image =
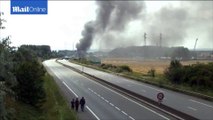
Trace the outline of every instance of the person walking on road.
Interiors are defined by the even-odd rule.
[[[84,112],[84,107],[86,102],[83,96],[80,101],[81,109],[82,112]]]
[[[78,113],[79,102],[78,98],[76,98],[75,103],[75,108]]]
[[[74,111],[75,105],[75,101],[76,100],[72,99],[71,103],[71,107]]]

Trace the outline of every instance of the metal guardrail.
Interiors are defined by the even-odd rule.
[[[193,96],[199,98],[213,102],[213,97],[211,96],[206,95],[199,93],[190,91],[184,90],[174,87],[168,85],[156,84],[158,83],[148,81],[144,79],[139,79],[133,76],[129,76],[124,74],[109,72],[110,71],[105,71],[103,72],[107,72],[111,74],[126,78],[127,79],[131,79],[139,81],[145,83],[157,86],[163,88],[171,90],[177,92],[183,93],[187,95]],[[87,67],[90,67],[94,69],[98,70],[100,69],[97,69],[88,65],[84,65]],[[77,62],[76,64],[78,64]]]
[[[137,93],[131,91],[119,86],[102,79],[97,77],[90,74],[88,74],[75,68],[64,64],[56,60],[56,62],[68,68],[72,69],[72,70],[81,74],[91,79],[95,80],[95,81],[105,85],[106,86],[107,86],[118,92],[123,94],[136,100],[144,103],[151,107],[163,112],[164,113],[168,114],[168,115],[172,116],[177,119],[182,120],[198,120],[198,119],[192,116],[182,112],[170,107],[163,104],[158,105],[160,104],[158,102],[151,99],[143,96]]]
[[[192,96],[200,98],[205,100],[212,101],[213,101],[213,97],[199,93],[185,90],[180,89],[165,85],[160,85],[156,83],[147,81],[145,80],[142,81],[142,82],[153,85],[158,86],[162,88],[168,89],[173,91],[182,93]],[[124,75],[119,75],[117,76],[125,77],[129,79],[134,79],[140,81],[140,79],[138,79]]]

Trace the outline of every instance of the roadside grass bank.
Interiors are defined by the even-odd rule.
[[[146,83],[161,87],[162,88],[164,88],[179,92],[190,95],[204,99],[211,101],[213,101],[213,91],[208,89],[202,88],[192,87],[186,84],[175,84],[170,81],[169,80],[165,78],[165,76],[157,74],[155,77],[149,76],[149,75],[136,72],[126,72],[116,73],[116,72],[109,69],[104,69],[99,66],[101,65],[93,64],[89,62],[74,60],[70,60],[70,62],[71,62],[88,67],[99,70],[113,74],[128,78],[132,79],[130,80],[135,80]]]
[[[9,96],[6,97],[6,106],[9,110],[9,114],[11,115],[14,120],[77,120],[77,118],[74,111],[70,110],[68,106],[69,106],[66,101],[60,93],[59,89],[57,85],[51,76],[47,73],[46,73],[44,77],[44,85],[46,96],[46,100],[40,108],[36,108],[24,103],[14,100],[15,99]]]

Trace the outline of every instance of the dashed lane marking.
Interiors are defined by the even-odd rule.
[[[121,94],[106,87],[100,84],[102,86],[110,91],[111,91],[119,95],[132,102],[148,110],[157,115],[162,117],[163,118],[167,120],[171,120],[170,119],[163,115],[159,113],[158,113],[155,111],[143,105],[142,105],[135,101],[130,99],[123,95],[121,95]],[[185,120],[183,119],[182,118],[171,113],[169,113],[181,120]],[[95,83],[95,82],[94,81],[94,83]],[[96,84],[97,84],[97,83],[96,82]],[[166,111],[165,110],[165,112],[166,112]]]
[[[98,85],[100,85],[109,90],[123,97],[132,102],[137,104],[142,107],[158,115],[159,116],[160,116],[167,120],[171,120],[170,119],[163,115],[159,113],[157,113],[157,112],[150,109],[149,108],[142,105],[137,102],[126,97],[117,92],[110,89],[100,84]],[[165,111],[165,112],[170,114],[182,120],[184,119],[171,113],[167,111]],[[149,86],[145,86],[147,87],[150,87],[148,88],[154,89],[161,92],[165,92],[164,91],[153,88]],[[97,84],[99,83],[97,83],[93,81],[96,85]],[[90,78],[84,77],[88,79]],[[142,85],[144,86],[146,85]],[[162,111],[164,111],[163,109]]]
[[[108,103],[113,107],[119,111],[121,111],[124,115],[133,120],[136,120],[134,118],[129,115],[125,112],[120,110],[120,108],[119,108],[112,103],[107,100],[103,97],[98,94],[96,94],[96,95],[102,99],[106,102]],[[95,94],[95,92],[96,91],[94,91],[90,88],[88,88],[91,92]]]
[[[87,105],[86,107],[93,115],[97,120],[101,120],[100,119]],[[73,93],[77,98],[78,96],[67,84],[63,81],[62,83]]]
[[[130,116],[129,117],[130,119],[135,120],[135,119]]]
[[[140,104],[140,103],[137,102],[131,99],[130,99],[123,95],[115,91],[110,89],[103,85],[95,82],[96,81],[92,81],[92,82],[101,86],[114,93],[121,96],[126,99],[144,108],[159,116],[167,120],[171,120],[170,119],[163,115],[145,106]],[[162,111],[163,111],[171,115],[176,117],[177,118],[181,120],[185,120],[184,119],[170,112],[169,112],[157,107],[159,109]],[[84,77],[87,79],[90,79],[86,77]],[[150,103],[145,102],[148,104]]]
[[[140,106],[148,110],[157,115],[162,117],[163,118],[167,120],[171,120],[170,119],[163,115],[153,110],[152,110],[149,108],[145,106],[140,104],[137,102],[126,97],[115,91],[110,89],[103,85],[99,84],[94,81],[91,82],[95,82],[94,83],[99,85],[102,86],[110,91],[111,91],[119,95],[132,102],[139,105]],[[184,119],[176,115],[171,113],[171,112],[166,111],[162,109],[161,110],[163,111],[170,114],[170,115],[174,116],[179,119],[181,120],[185,120]],[[164,91],[157,89],[154,88],[146,85],[141,84],[141,86],[144,86],[155,90],[160,92],[164,92]],[[85,78],[90,80],[90,79],[84,76]],[[158,109],[160,109],[159,107]]]
[[[194,108],[189,106],[189,107],[186,108],[190,109],[194,111],[196,111],[198,110]]]
[[[213,108],[213,106],[200,102],[192,99],[189,99],[189,101],[201,104],[202,105],[212,108]]]
[[[120,108],[116,107],[115,108],[120,111]]]
[[[114,106],[114,104],[110,103],[111,106]]]
[[[106,102],[109,103],[109,101],[105,99]]]
[[[123,111],[121,112],[126,115],[127,115],[127,113]]]

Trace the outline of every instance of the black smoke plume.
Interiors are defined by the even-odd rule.
[[[146,31],[147,35],[147,45],[159,45],[160,39],[160,33],[162,33],[162,46],[171,46],[182,45],[188,41],[192,41],[194,43],[195,38],[203,39],[198,43],[204,47],[209,46],[213,39],[213,13],[213,1],[180,1],[180,6],[167,5],[154,12],[147,12],[146,10],[145,1],[110,1],[96,1],[97,7],[96,13],[97,12],[96,20],[87,25],[88,23],[85,25],[85,29],[83,30],[87,35],[82,34],[83,37],[76,46],[78,50],[87,51],[90,47],[94,41],[98,43],[99,42],[102,49],[111,48],[121,47],[135,45],[143,45],[143,35]],[[130,23],[134,23],[136,21],[140,21],[138,25],[131,28]],[[190,40],[187,38],[190,37]],[[132,31],[128,30],[132,29]]]
[[[86,23],[85,28],[83,31],[84,34],[82,34],[83,37],[76,46],[78,51],[87,51],[90,47],[92,43],[94,38],[98,35],[100,37],[105,36],[105,37],[109,35],[106,35],[112,31],[119,32],[123,31],[128,23],[132,20],[139,18],[143,5],[141,1],[139,5],[138,2],[134,1],[96,1],[96,3],[98,6],[96,20],[92,22]],[[107,42],[106,39],[102,38],[101,38],[103,41],[103,43]]]
[[[91,22],[86,23],[84,27],[84,31],[83,29],[82,34],[83,38],[79,40],[79,42],[76,46],[77,50],[80,51],[87,51],[90,47],[91,46],[94,34],[94,30],[95,30],[94,26],[94,22],[90,21]]]

